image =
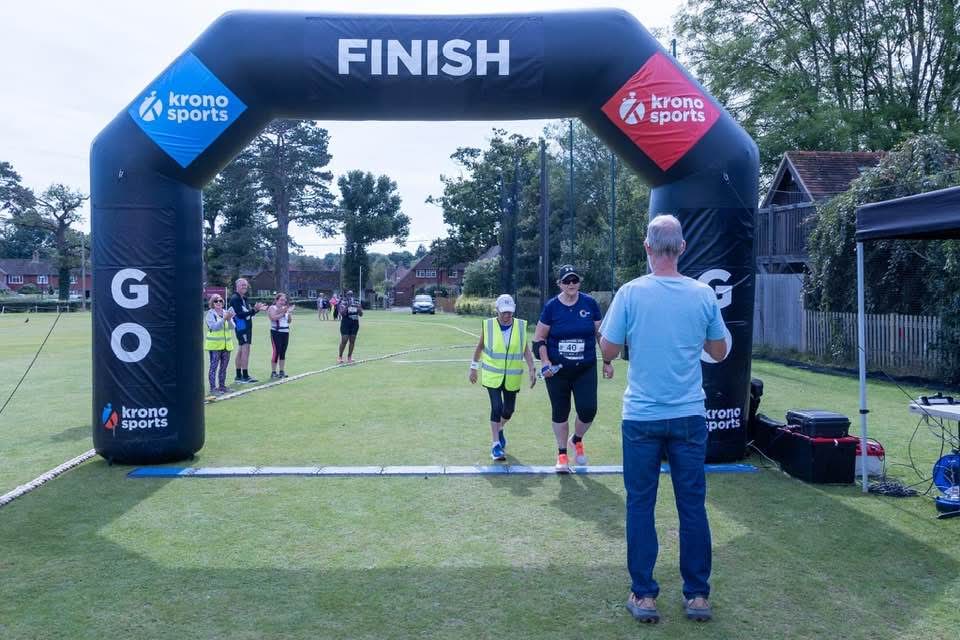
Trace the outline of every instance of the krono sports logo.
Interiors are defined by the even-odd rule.
[[[102,410],[101,419],[104,429],[115,432],[116,427],[129,431],[141,429],[167,428],[168,424],[168,407],[146,407],[134,408],[121,406],[119,411],[113,409],[112,404],[108,402]]]
[[[139,114],[142,119],[147,122],[151,122],[160,117],[163,111],[163,104],[161,100],[156,97],[156,91],[152,91],[149,96],[145,97],[139,107]]]
[[[602,107],[603,113],[654,162],[665,171],[674,165],[706,134],[720,116],[720,112],[665,54],[656,52]]]
[[[643,120],[645,113],[644,103],[636,98],[636,92],[630,91],[628,97],[624,98],[620,106],[619,113],[621,120],[627,124],[631,125],[635,125],[639,123]]]
[[[166,119],[177,124],[189,121],[198,122],[219,122],[229,120],[229,114],[230,98],[224,95],[175,93],[169,90],[167,98],[170,107],[166,112]],[[157,96],[154,90],[142,100],[138,110],[141,119],[146,122],[152,122],[162,117],[164,104]]]
[[[102,425],[106,430],[113,431],[119,422],[119,416],[118,412],[112,409],[112,403],[107,403],[102,411],[101,418]]]
[[[191,52],[187,52],[170,67],[128,110],[130,117],[155,143],[183,167],[187,166],[199,155],[246,110],[246,105]]]

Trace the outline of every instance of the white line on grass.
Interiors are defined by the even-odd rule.
[[[429,326],[436,326],[443,327],[455,330],[475,338],[479,338],[481,334],[468,331],[456,326],[440,322],[436,322]],[[405,323],[406,324],[417,324],[423,326],[422,324],[415,321],[407,320],[403,320],[399,321],[388,321],[389,324]],[[375,320],[367,320],[366,323],[378,324],[379,322]]]
[[[244,395],[252,392],[317,374],[333,370],[386,359],[406,354],[439,349],[458,349],[471,347],[474,345],[452,345],[441,347],[424,347],[406,350],[371,358],[359,360],[350,365],[342,364],[333,365],[316,371],[306,372],[261,385],[223,395],[219,397],[207,399],[204,404],[208,404]],[[84,453],[59,465],[53,469],[42,474],[30,482],[20,485],[13,490],[0,497],[0,509],[14,500],[39,487],[69,470],[96,456],[95,448]]]
[[[306,372],[278,380],[233,392],[217,397],[208,398],[204,404],[208,404],[245,395],[249,393],[289,382],[313,375],[339,369],[352,367],[367,363],[374,362],[409,354],[440,349],[458,349],[469,348],[474,345],[452,345],[441,347],[423,347],[400,351],[375,357],[358,360],[351,364],[335,364],[319,370]]]
[[[424,359],[422,360],[394,360],[393,362],[397,364],[414,364],[437,363],[468,363],[472,361],[469,359]]]
[[[0,509],[14,500],[35,489],[71,469],[81,464],[96,455],[96,451],[92,449],[72,459],[65,462],[51,470],[42,474],[30,482],[20,485],[15,489],[1,496],[0,497]]]

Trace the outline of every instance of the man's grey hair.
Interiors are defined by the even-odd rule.
[[[681,223],[674,215],[660,214],[650,220],[645,241],[654,255],[676,257],[681,253],[684,241]]]

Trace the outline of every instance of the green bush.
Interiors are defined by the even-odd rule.
[[[498,257],[485,260],[479,260],[468,264],[464,272],[463,283],[463,296],[478,297],[492,297],[498,294],[500,271],[500,259]]]
[[[40,290],[36,284],[31,283],[27,283],[19,288],[18,293],[26,295],[40,294]]]
[[[528,285],[519,287],[517,294],[517,298],[526,297],[536,298],[539,299],[540,291],[538,287]]]
[[[494,307],[495,299],[491,298],[470,297],[465,294],[458,297],[455,304],[455,313],[462,315],[468,315],[491,316],[495,315],[495,311]]]

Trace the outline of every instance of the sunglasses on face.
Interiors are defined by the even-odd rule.
[[[222,304],[223,302],[223,300],[219,299],[214,299],[213,302],[215,304]]]
[[[579,284],[581,279],[573,277],[575,278],[568,278],[561,281],[563,285]]]

